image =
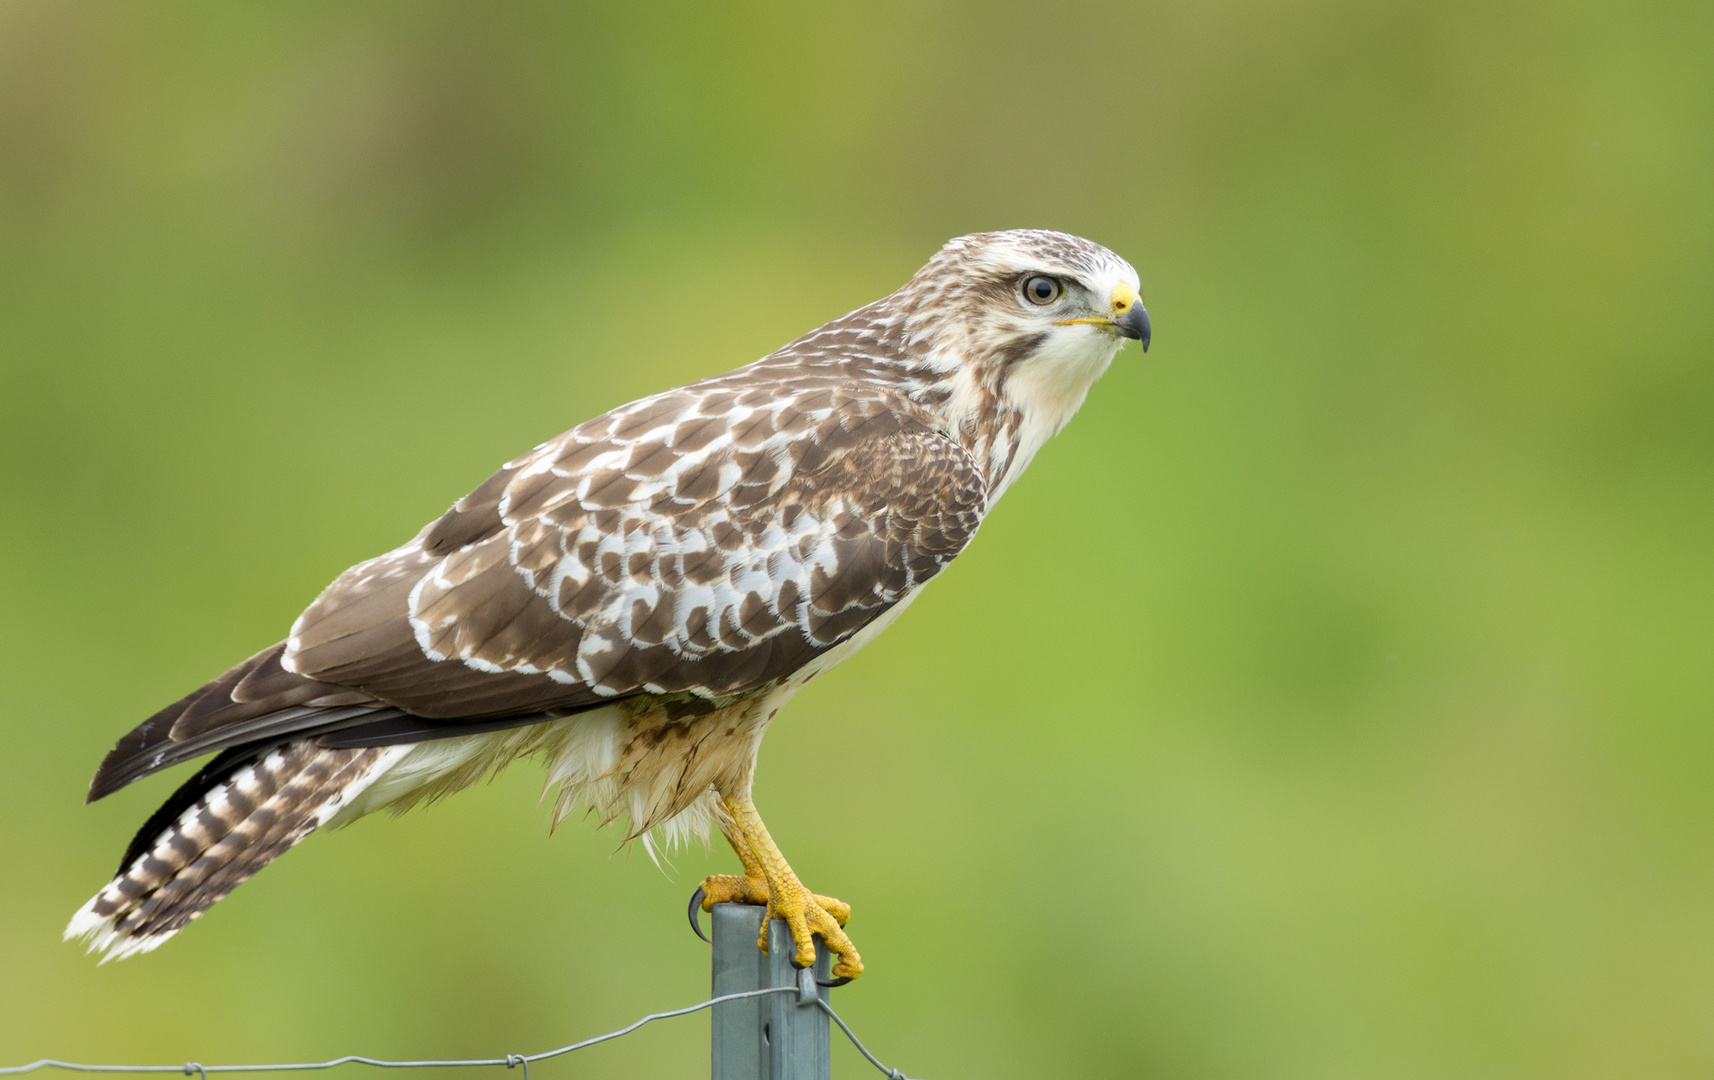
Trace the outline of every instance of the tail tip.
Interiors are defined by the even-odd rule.
[[[100,953],[99,965],[152,951],[176,933],[176,929],[141,934],[133,933],[118,925],[118,913],[102,915],[96,909],[104,894],[98,893],[76,912],[65,929],[61,939],[67,942],[80,941],[86,943],[86,951],[91,954]]]

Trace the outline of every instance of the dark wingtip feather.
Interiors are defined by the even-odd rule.
[[[104,757],[91,781],[86,803],[92,803],[116,791],[142,774],[131,775],[131,765],[146,758],[150,748],[168,741],[172,724],[203,692],[199,689],[161,710],[120,738]]]
[[[374,710],[375,703],[367,695],[293,674],[280,665],[285,643],[277,643],[251,657],[145,720],[117,741],[101,763],[91,782],[85,803],[96,801],[151,773],[229,746],[273,739],[282,734],[319,727]]]

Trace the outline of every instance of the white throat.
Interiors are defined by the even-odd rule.
[[[1071,348],[1039,353],[1019,363],[1004,383],[1004,397],[1021,415],[1017,447],[1010,465],[990,499],[991,506],[1027,467],[1047,440],[1062,430],[1083,403],[1091,387],[1108,368],[1123,342],[1115,337],[1090,331],[1080,335]]]

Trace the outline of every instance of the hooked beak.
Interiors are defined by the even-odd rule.
[[[1123,283],[1115,287],[1111,301],[1113,313],[1111,317],[1094,316],[1061,320],[1056,325],[1088,324],[1097,326],[1131,340],[1138,340],[1146,354],[1151,338],[1151,322],[1139,295],[1127,285]]]
[[[1151,325],[1146,308],[1139,302],[1134,304],[1125,312],[1114,320],[1114,327],[1121,336],[1140,341],[1143,352],[1147,352],[1151,338]]]
[[[1112,324],[1116,332],[1122,336],[1140,342],[1146,354],[1151,338],[1151,323],[1140,296],[1126,285],[1115,287],[1112,303],[1114,310]]]

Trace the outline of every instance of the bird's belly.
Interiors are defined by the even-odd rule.
[[[339,825],[382,807],[398,812],[468,787],[519,757],[539,757],[547,767],[543,794],[554,787],[554,824],[588,807],[604,825],[625,817],[627,839],[641,839],[654,850],[647,833],[653,829],[671,846],[687,839],[705,839],[715,814],[714,791],[747,790],[763,731],[790,691],[777,688],[721,707],[687,713],[685,703],[635,699],[533,726],[435,740],[397,748],[400,757],[356,800],[346,806],[331,824]]]

